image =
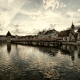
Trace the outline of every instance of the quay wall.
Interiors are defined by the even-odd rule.
[[[80,47],[80,42],[62,42],[62,45],[74,45],[78,46],[79,45]]]

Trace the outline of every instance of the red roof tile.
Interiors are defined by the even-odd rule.
[[[70,30],[64,30],[66,31],[61,31],[59,35],[59,37],[64,37],[69,36]]]

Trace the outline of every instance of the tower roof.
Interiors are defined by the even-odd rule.
[[[11,34],[8,30],[8,34],[7,32],[6,36],[11,36]]]
[[[75,27],[72,21],[71,29],[74,29]]]

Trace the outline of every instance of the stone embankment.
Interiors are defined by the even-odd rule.
[[[80,42],[62,42],[62,45],[71,45],[80,46]]]

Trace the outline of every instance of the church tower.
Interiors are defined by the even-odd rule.
[[[75,29],[75,27],[72,21],[71,29],[71,33],[74,33]]]

